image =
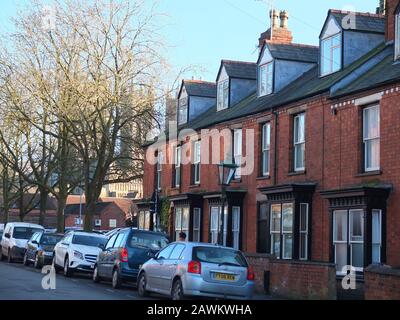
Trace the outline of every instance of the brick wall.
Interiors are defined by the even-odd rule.
[[[275,260],[270,262],[270,294],[290,299],[313,300],[336,300],[337,296],[336,285],[336,274],[335,265],[326,263],[290,261],[279,261]]]
[[[269,255],[255,254],[247,254],[246,257],[248,262],[253,269],[255,274],[255,278],[256,292],[260,294],[261,294],[265,293],[265,289],[269,289],[265,287],[265,272],[268,272],[270,269],[270,262],[272,258],[273,257]]]
[[[366,270],[365,275],[365,300],[400,300],[400,269],[394,269],[389,267],[381,266],[371,266]]]
[[[399,4],[399,0],[386,0],[387,2],[387,18],[386,35],[386,39],[387,41],[394,40],[395,36],[395,23],[394,14],[396,9]]]

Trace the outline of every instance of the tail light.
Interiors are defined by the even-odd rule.
[[[123,262],[128,262],[128,252],[126,248],[124,248],[121,250],[121,254],[120,261]]]
[[[255,275],[254,271],[252,267],[248,267],[247,270],[247,280],[252,281],[256,280],[255,279]]]
[[[188,265],[188,273],[195,274],[201,274],[201,263],[197,261],[190,261]]]

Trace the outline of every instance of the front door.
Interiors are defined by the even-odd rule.
[[[333,216],[333,234],[334,256],[338,274],[347,274],[345,266],[352,266],[357,272],[363,272],[364,266],[364,210],[360,209],[355,210],[342,210],[334,211]]]

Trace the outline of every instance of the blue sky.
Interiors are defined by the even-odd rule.
[[[221,59],[227,59],[249,61],[255,61],[257,57],[256,45],[260,33],[266,31],[269,25],[269,0],[159,0],[159,10],[168,16],[159,22],[163,25],[162,34],[170,45],[167,53],[171,63],[178,69],[191,65],[202,67],[199,71],[187,74],[188,78],[192,76],[206,80],[214,81],[218,70]],[[275,5],[277,9],[290,11],[289,27],[292,31],[294,36],[294,42],[308,44],[317,44],[319,34],[329,8],[342,9],[350,9],[363,12],[374,12],[379,0],[336,0],[332,1],[302,0],[275,0]],[[0,32],[10,31],[12,28],[9,19],[17,14],[17,10],[25,5],[28,0],[1,0],[0,19]]]

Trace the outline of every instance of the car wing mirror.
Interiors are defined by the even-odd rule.
[[[11,237],[12,236],[8,233],[7,232],[4,236],[6,237],[4,238],[10,239]]]
[[[149,253],[147,254],[149,258],[156,259],[157,259],[157,254],[153,253],[155,252],[149,251],[151,252],[147,252]]]

